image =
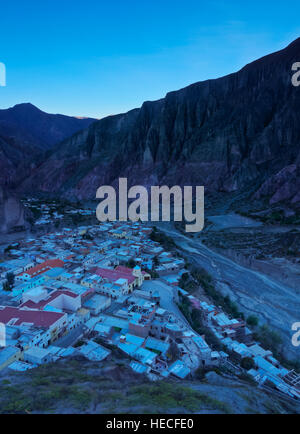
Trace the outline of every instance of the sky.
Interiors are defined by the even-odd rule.
[[[220,77],[238,70],[248,63],[260,57],[283,48],[300,36],[300,3],[277,0],[134,0],[87,0],[83,1],[69,0],[12,0],[0,3],[0,61],[6,65],[6,87],[0,87],[0,108],[7,108],[19,103],[30,102],[46,112],[98,118],[127,111],[141,106],[144,101],[163,98],[167,92],[179,89],[195,82]]]

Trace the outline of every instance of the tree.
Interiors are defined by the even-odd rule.
[[[10,272],[6,274],[6,278],[8,283],[10,287],[14,285],[15,279],[15,275],[12,273]]]
[[[13,249],[13,246],[10,245],[6,247],[4,251],[5,254],[8,254],[10,251],[11,250]]]
[[[183,273],[181,277],[182,281],[185,282],[189,280],[189,273]]]
[[[2,286],[3,286],[3,290],[8,292],[11,291],[11,288],[8,282],[9,281],[5,281]]]
[[[136,266],[136,262],[131,258],[127,263],[126,265],[127,267],[132,269]]]
[[[259,322],[259,319],[254,315],[252,315],[247,318],[247,323],[249,326],[253,326],[254,327],[258,326]]]
[[[180,352],[178,347],[174,341],[172,341],[170,345],[169,352],[171,360],[173,361],[177,360],[180,356]]]
[[[89,240],[92,241],[94,239],[91,234],[87,232],[87,233],[84,234],[83,237],[85,240]]]
[[[159,266],[159,260],[157,256],[156,255],[153,259],[153,262],[154,266]]]
[[[246,357],[242,359],[241,364],[242,368],[243,368],[248,371],[254,368],[255,366],[254,360],[250,357]]]
[[[227,296],[229,295],[225,296],[224,301],[229,307],[231,304],[231,300],[229,296]]]

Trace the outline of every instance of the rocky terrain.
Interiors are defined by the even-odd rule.
[[[285,49],[251,63],[238,72],[219,79],[196,83],[179,91],[169,93],[164,99],[152,102],[145,102],[142,107],[120,115],[107,117],[93,124],[87,129],[64,141],[22,184],[21,191],[32,191],[36,189],[48,193],[53,192],[71,198],[93,198],[98,187],[104,184],[112,184],[121,176],[127,176],[132,184],[154,185],[163,184],[205,185],[208,192],[224,192],[245,191],[252,186],[254,199],[266,200],[269,204],[280,203],[287,204],[295,213],[299,205],[298,185],[299,181],[300,142],[299,111],[300,88],[291,85],[292,64],[299,60],[300,38]]]
[[[6,189],[0,186],[0,234],[8,232],[14,228],[20,227],[25,227],[27,223],[26,220],[27,215],[25,211],[23,206],[17,197]]]

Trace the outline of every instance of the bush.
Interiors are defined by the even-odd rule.
[[[247,318],[247,323],[248,325],[253,327],[257,327],[259,323],[259,319],[254,315],[252,315]]]
[[[150,236],[150,239],[155,242],[157,242],[163,246],[166,250],[171,250],[175,248],[176,246],[172,238],[170,237],[169,237],[163,233],[156,230],[153,230],[153,231]]]
[[[258,329],[254,334],[254,339],[260,342],[261,346],[267,350],[271,351],[276,355],[281,352],[282,340],[279,334],[269,329],[268,325],[264,325]]]
[[[11,288],[8,282],[9,281],[5,281],[2,286],[3,290],[8,292],[11,291]]]
[[[85,342],[81,340],[79,340],[74,346],[74,348],[77,348],[83,346]]]
[[[10,287],[14,285],[15,280],[15,276],[14,273],[10,272],[6,274],[6,278],[8,283]]]
[[[242,359],[241,364],[242,368],[243,368],[248,371],[254,368],[255,366],[254,360],[250,357],[246,357]]]

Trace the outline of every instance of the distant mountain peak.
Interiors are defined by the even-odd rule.
[[[82,119],[74,117],[46,113],[31,103],[21,103],[7,109],[0,109],[0,185],[10,185],[16,181],[16,174],[20,175],[19,165],[26,166],[28,171],[34,159],[43,152],[51,149],[56,145],[77,132],[88,127],[95,119],[86,118]]]

